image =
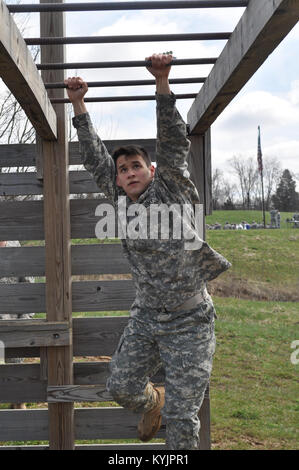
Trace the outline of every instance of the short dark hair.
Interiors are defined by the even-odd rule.
[[[149,154],[145,148],[135,145],[131,145],[127,146],[123,146],[118,148],[113,151],[112,157],[116,166],[117,159],[121,156],[129,157],[130,156],[135,156],[140,155],[143,159],[148,167],[150,167],[152,163],[151,158]]]

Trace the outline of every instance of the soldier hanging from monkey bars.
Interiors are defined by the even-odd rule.
[[[230,263],[200,238],[196,230],[192,227],[194,242],[188,245],[185,238],[174,236],[174,226],[167,237],[151,238],[149,226],[144,237],[130,237],[122,238],[123,251],[130,265],[137,294],[130,310],[130,317],[110,364],[110,376],[107,382],[107,389],[120,405],[143,415],[138,425],[138,437],[145,442],[153,438],[159,430],[163,416],[166,422],[166,448],[173,450],[191,450],[199,448],[199,434],[200,424],[198,415],[210,377],[215,346],[214,322],[216,315],[212,300],[206,289],[206,282],[215,278],[230,267]],[[77,130],[82,160],[85,167],[93,176],[99,188],[116,207],[120,196],[125,197],[127,208],[141,206],[148,212],[152,205],[183,206],[193,207],[200,204],[198,193],[189,176],[187,158],[190,147],[185,124],[176,108],[176,98],[170,89],[168,79],[172,54],[154,54],[145,60],[152,62],[147,68],[156,80],[157,127],[156,168],[152,164],[149,156],[145,149],[138,146],[122,147],[109,154],[104,144],[95,132],[84,102],[84,96],[88,90],[88,84],[78,76],[65,80],[69,98],[73,105],[74,113],[73,124]],[[165,372],[165,387],[155,387],[149,380],[163,365]]]

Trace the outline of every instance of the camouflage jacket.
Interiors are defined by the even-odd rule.
[[[27,282],[34,283],[34,278],[30,277],[27,277],[21,276],[19,277],[4,277],[0,278],[0,284],[15,284],[21,282]],[[4,313],[0,313],[0,320],[6,320],[27,319],[34,317],[34,313],[22,314]],[[19,241],[7,241],[6,243],[6,247],[21,247]],[[0,249],[5,249],[5,247],[3,248]]]
[[[167,239],[150,237],[149,230],[152,222],[146,223],[146,230],[142,237],[135,239],[130,236],[122,239],[123,251],[129,262],[136,289],[136,298],[142,305],[155,308],[171,310],[199,292],[205,292],[206,281],[213,279],[230,267],[230,263],[221,255],[215,251],[205,242],[199,238],[198,231],[189,223],[188,235],[179,237],[174,234],[174,226],[178,226],[184,212],[179,210],[184,206],[189,209],[200,202],[197,190],[189,177],[187,161],[190,145],[187,135],[186,126],[175,106],[175,95],[156,95],[157,105],[157,136],[156,159],[157,165],[154,179],[139,197],[137,203],[146,209],[146,217],[149,218],[150,210],[154,205],[161,207],[162,203],[175,209],[172,218],[179,217],[169,230]],[[88,113],[73,117],[73,124],[77,130],[82,160],[86,169],[94,178],[101,191],[118,207],[119,196],[126,197],[126,221],[129,225],[135,217],[128,215],[130,207],[135,203],[128,198],[123,190],[116,185],[116,174],[115,165],[105,146],[94,130]],[[190,229],[194,242],[190,249],[186,249],[186,238],[190,241]],[[158,230],[163,230],[161,217],[158,222]]]

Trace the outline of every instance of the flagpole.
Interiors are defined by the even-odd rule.
[[[263,178],[263,171],[262,169],[261,176],[261,180],[262,196],[262,206],[263,216],[263,220],[264,228],[266,228],[265,217],[265,212],[264,195]]]
[[[266,228],[265,217],[265,212],[264,195],[263,176],[263,171],[262,154],[261,147],[260,130],[260,126],[258,126],[258,151],[257,153],[258,167],[261,178],[262,199],[263,222],[264,228]]]

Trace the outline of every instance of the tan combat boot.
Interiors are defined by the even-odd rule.
[[[144,413],[138,425],[138,436],[141,441],[146,442],[151,440],[156,434],[159,430],[161,426],[162,421],[161,410],[164,405],[165,401],[165,391],[164,387],[155,387],[151,384],[149,384],[153,387],[154,391],[155,400],[156,402],[154,407],[148,411]]]

